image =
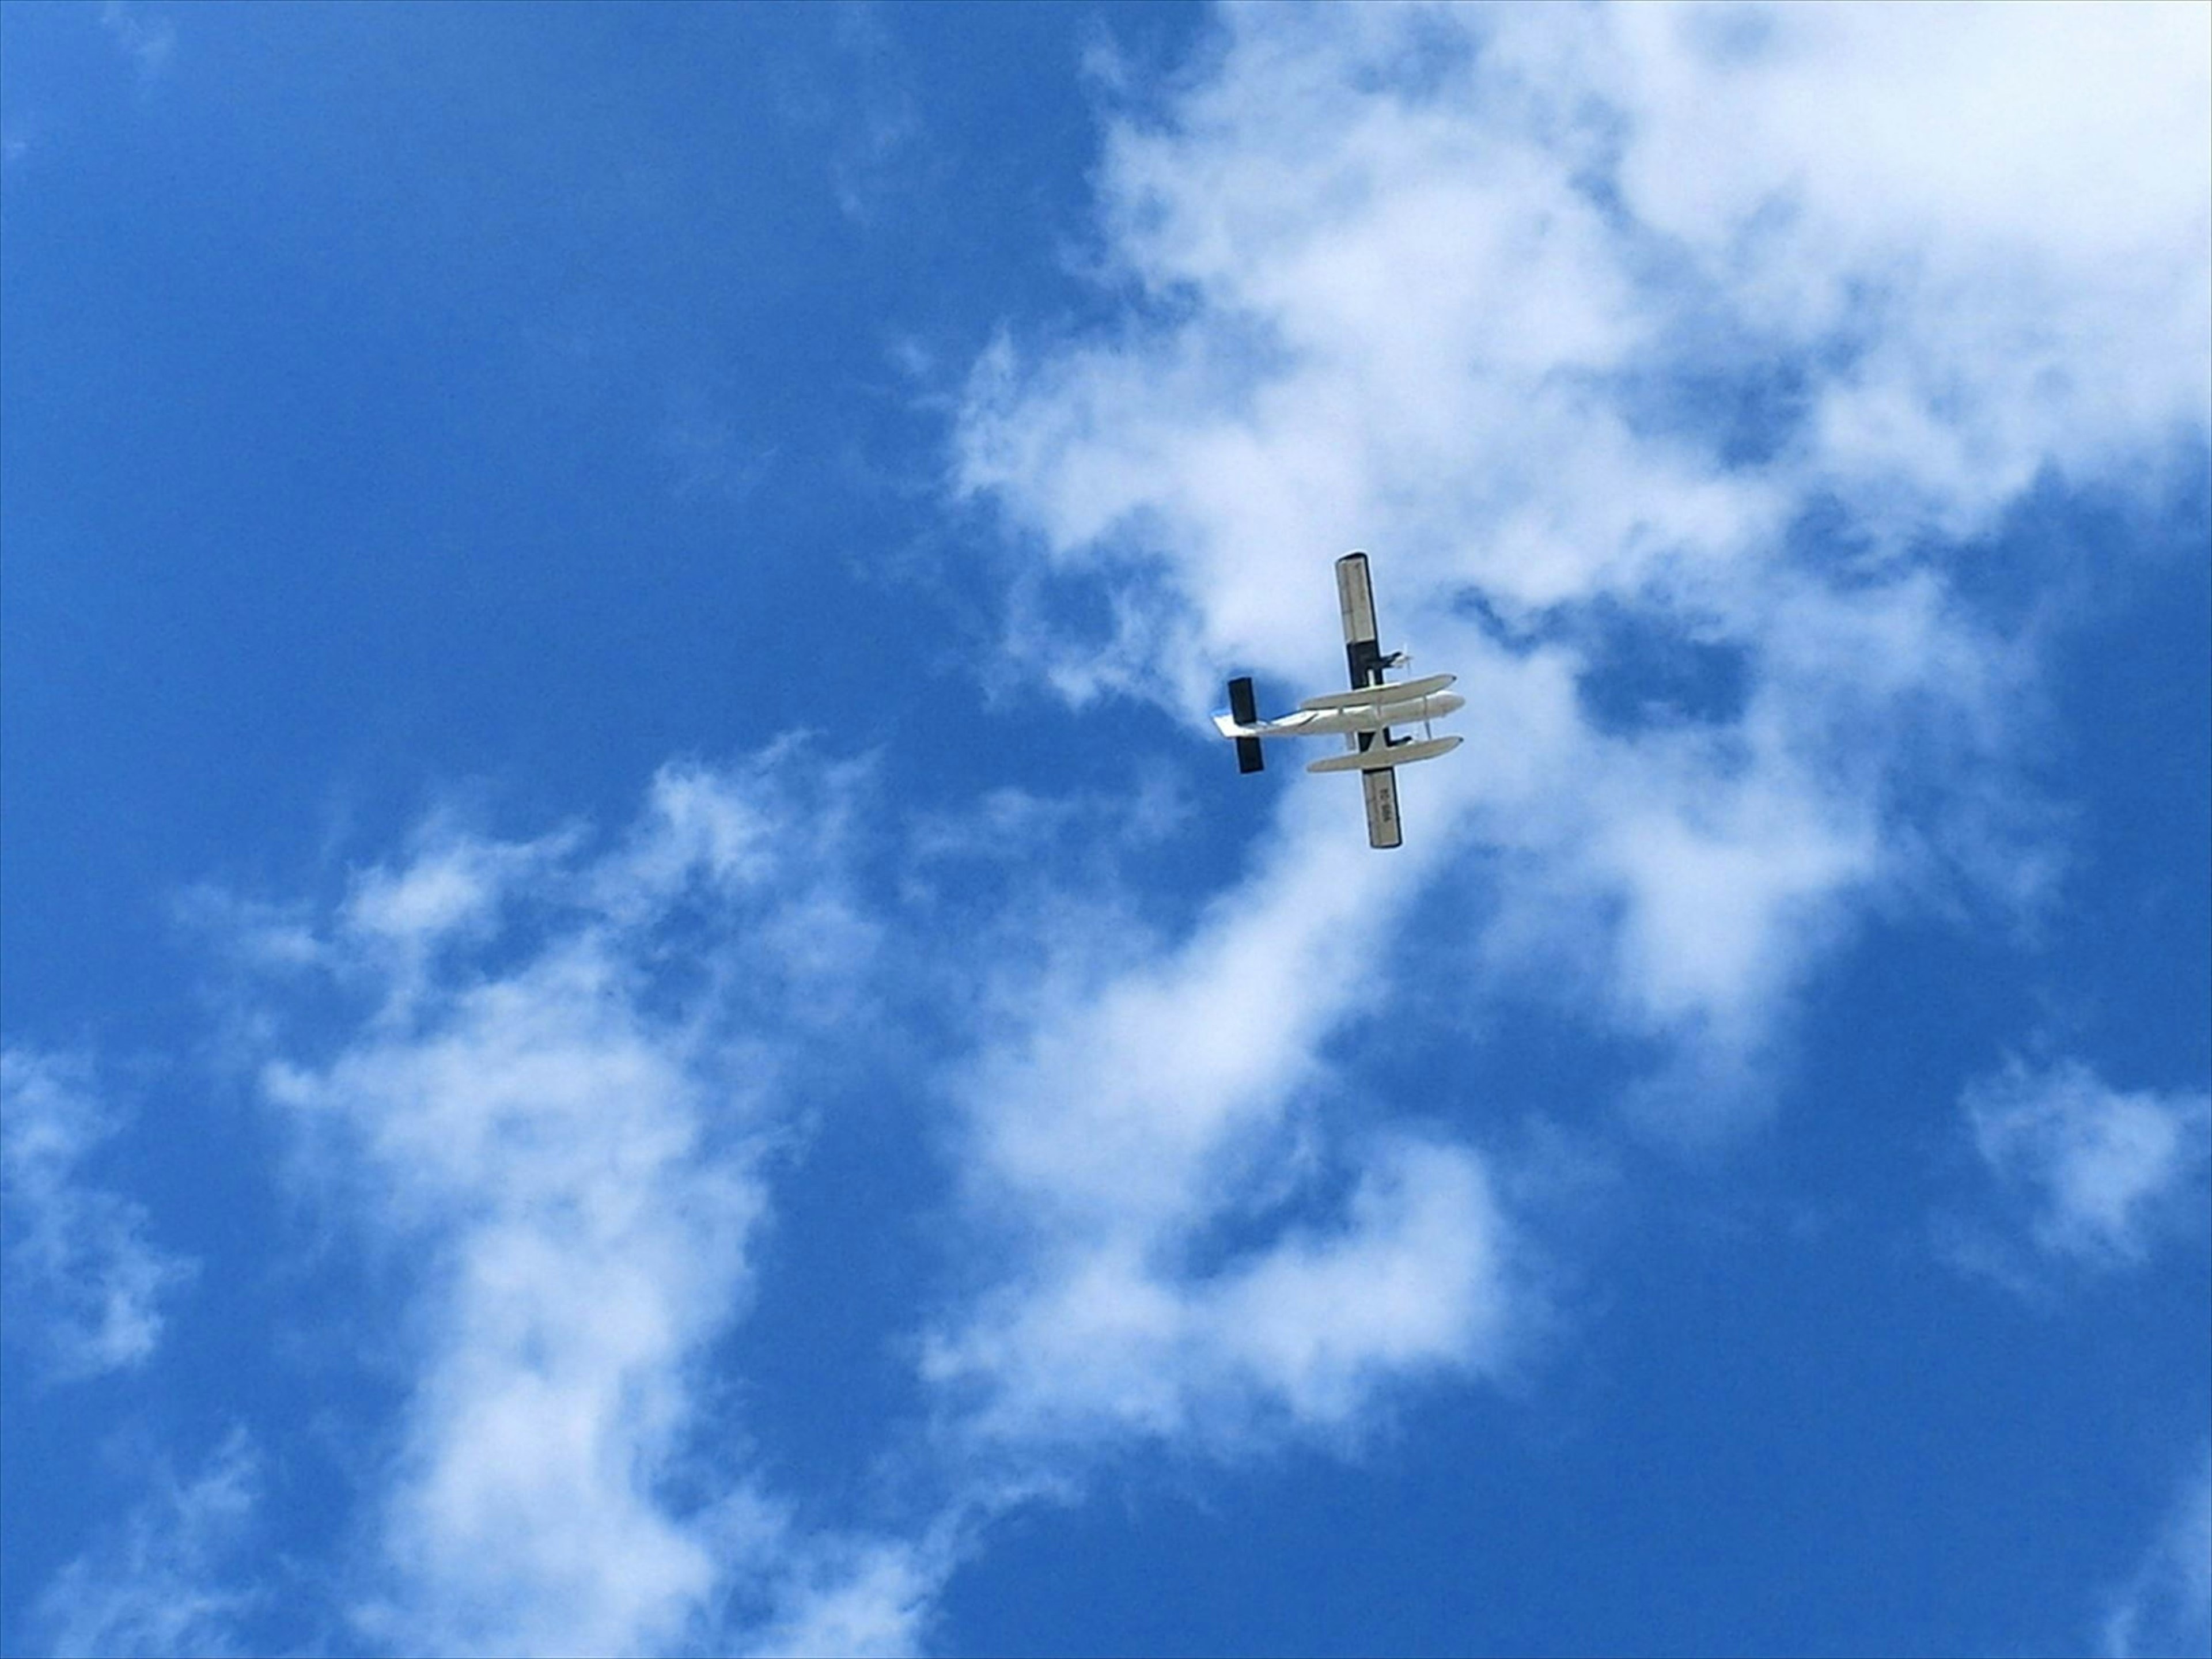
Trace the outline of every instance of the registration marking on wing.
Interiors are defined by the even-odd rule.
[[[1395,772],[1386,768],[1363,772],[1362,779],[1370,848],[1392,849],[1403,844]]]

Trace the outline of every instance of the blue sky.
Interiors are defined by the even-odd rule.
[[[0,1647],[11,1653],[2203,1653],[2212,1647],[2212,51],[2206,9],[12,5],[0,11],[0,1002],[6,1340],[0,1347]],[[1371,853],[1352,787],[1285,763],[1244,779],[1204,719],[1234,672],[1281,708],[1342,673],[1329,561],[1369,548],[1387,640],[1462,678],[1463,749],[1402,778],[1407,847]]]

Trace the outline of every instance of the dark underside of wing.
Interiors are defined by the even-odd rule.
[[[1336,573],[1350,684],[1355,690],[1382,683],[1383,655],[1380,650],[1368,560],[1364,552],[1352,552],[1337,560]]]

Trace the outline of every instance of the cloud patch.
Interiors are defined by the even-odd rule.
[[[166,72],[176,48],[177,35],[174,24],[167,17],[154,14],[129,0],[103,0],[97,15],[100,26],[131,64],[142,84],[150,85]]]
[[[2147,1659],[2147,1656],[2203,1652],[2212,1648],[2212,1449],[2208,1449],[2183,1483],[2134,1573],[2115,1598],[2101,1629],[2101,1650],[2111,1659]]]
[[[1333,1436],[1356,1431],[1372,1406],[1409,1381],[1481,1373],[1503,1363],[1517,1308],[1518,1252],[1481,1157],[1470,1147],[1393,1125],[1364,1133],[1332,1098],[1358,1092],[1323,1050],[1332,1037],[1375,1012],[1389,981],[1349,967],[1376,960],[1419,863],[1374,860],[1346,823],[1318,804],[1180,943],[1100,960],[1096,916],[1066,927],[1067,945],[1009,969],[1030,987],[1004,1035],[984,1048],[956,1089],[963,1120],[956,1147],[970,1222],[993,1265],[964,1304],[933,1327],[923,1360],[961,1437],[1050,1468],[1143,1445],[1225,1451],[1280,1431]]]
[[[76,1381],[145,1364],[159,1346],[167,1318],[163,1304],[194,1277],[197,1265],[151,1243],[149,1213],[143,1204],[84,1179],[83,1166],[125,1127],[120,1115],[100,1099],[91,1065],[85,1059],[11,1045],[0,1054],[0,1185],[5,1188],[6,1289],[11,1311],[9,1330],[34,1343],[55,1380]]]
[[[2212,1098],[2199,1091],[2122,1091],[2077,1061],[2063,1060],[2037,1069],[2014,1060],[2000,1073],[1970,1084],[1960,1103],[1975,1151],[2011,1207],[2035,1251],[2053,1262],[2097,1273],[2142,1267],[2159,1245],[2181,1235],[2205,1213],[2204,1180],[2212,1158]]]
[[[61,1570],[37,1601],[33,1620],[56,1655],[145,1656],[149,1659],[185,1654],[220,1656],[253,1651],[240,1632],[243,1624],[268,1600],[268,1592],[245,1572],[244,1551],[252,1534],[264,1481],[260,1451],[243,1430],[233,1430],[190,1480],[180,1480],[167,1466],[156,1467],[153,1490],[119,1525]]]
[[[356,872],[343,900],[318,917],[289,916],[232,942],[260,974],[246,1028],[264,1034],[260,1087],[299,1145],[309,1196],[367,1244],[400,1303],[390,1333],[405,1397],[371,1497],[348,1620],[364,1639],[397,1651],[624,1653],[742,1644],[749,1625],[781,1620],[891,1647],[905,1642],[888,1565],[862,1551],[841,1580],[831,1540],[801,1532],[708,1420],[705,1358],[745,1309],[754,1242],[769,1211],[769,1160],[796,1128],[786,1103],[797,1034],[823,1031],[871,963],[874,937],[848,891],[844,829],[862,770],[793,766],[787,747],[727,770],[672,764],[656,776],[637,823],[603,848],[580,828],[515,842],[434,817],[401,855]],[[253,924],[251,907],[210,909]]]

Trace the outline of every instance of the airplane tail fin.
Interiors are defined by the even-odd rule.
[[[1257,716],[1253,679],[1248,676],[1230,679],[1227,685],[1231,719],[1239,726],[1249,726],[1256,722]],[[1237,737],[1236,745],[1240,774],[1252,774],[1264,769],[1264,757],[1261,741],[1256,738]]]

